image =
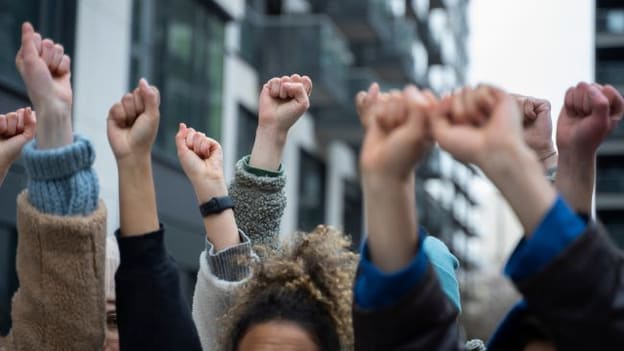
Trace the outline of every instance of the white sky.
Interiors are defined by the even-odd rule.
[[[470,64],[468,78],[468,83],[490,82],[513,92],[545,98],[552,102],[553,109],[553,119],[557,117],[567,88],[581,81],[594,80],[594,19],[595,5],[594,0],[470,0],[469,10],[470,30],[469,40]]]

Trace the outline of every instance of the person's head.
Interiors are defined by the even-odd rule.
[[[227,349],[232,351],[283,350],[322,351],[349,348],[353,342],[351,319],[352,287],[357,261],[357,255],[349,251],[350,243],[342,233],[320,225],[312,233],[306,234],[299,233],[277,250],[269,253],[261,260],[253,264],[253,276],[245,284],[236,298],[236,303],[224,318],[225,325],[223,339]]]
[[[106,252],[105,282],[106,302],[106,319],[107,323],[106,330],[106,337],[104,347],[104,351],[119,351],[119,338],[117,325],[115,289],[115,274],[120,263],[119,250],[115,238],[109,236],[107,239]]]

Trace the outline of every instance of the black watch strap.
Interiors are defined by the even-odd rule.
[[[224,196],[222,197],[215,197],[211,199],[207,202],[199,206],[200,211],[203,217],[206,217],[213,214],[217,214],[222,212],[228,209],[234,208],[234,202],[230,196]]]

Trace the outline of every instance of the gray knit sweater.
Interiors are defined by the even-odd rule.
[[[193,316],[204,350],[220,350],[218,335],[219,318],[230,308],[235,291],[250,275],[249,267],[238,263],[239,256],[253,257],[252,245],[261,244],[274,245],[279,234],[280,222],[286,203],[284,188],[286,180],[282,168],[277,172],[269,172],[249,167],[249,157],[245,157],[236,163],[235,178],[230,187],[230,196],[234,198],[236,219],[241,235],[241,244],[217,252],[209,241],[206,242],[206,250],[200,255],[199,270],[193,300]]]

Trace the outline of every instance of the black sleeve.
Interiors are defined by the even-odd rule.
[[[177,269],[173,260],[167,253],[164,243],[164,232],[162,228],[158,231],[135,237],[121,237],[117,232],[121,262],[115,277],[116,283],[116,306],[121,350],[201,350],[198,334],[192,318],[191,311],[182,294]]]
[[[362,310],[356,304],[353,308],[353,317],[355,344],[355,350],[403,350],[450,351],[463,350],[457,322],[458,311],[442,291],[430,264],[422,280],[396,305],[376,310]]]
[[[535,276],[524,281],[514,282],[525,298],[529,309],[549,331],[556,344],[558,350],[624,350],[624,262],[622,252],[611,242],[603,228],[595,223],[589,223],[587,231],[541,272]]]

